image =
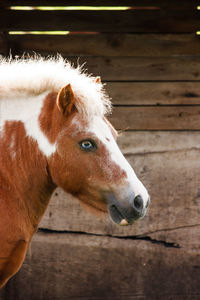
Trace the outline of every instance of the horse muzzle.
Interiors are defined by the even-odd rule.
[[[148,199],[145,205],[144,204],[145,202],[140,194],[131,198],[131,200],[124,202],[118,201],[114,194],[109,194],[107,195],[108,203],[108,209],[111,219],[117,224],[124,226],[133,224],[137,219],[144,217],[147,211],[147,209],[150,203],[150,196]]]

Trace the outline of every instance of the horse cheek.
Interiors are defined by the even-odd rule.
[[[72,194],[76,194],[81,187],[82,176],[80,172],[76,169],[74,165],[70,159],[66,161],[56,153],[50,161],[49,163],[49,167],[52,179],[55,184],[60,187],[67,192],[68,192]]]

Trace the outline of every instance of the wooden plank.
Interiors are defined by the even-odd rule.
[[[145,34],[147,35],[136,34],[71,34],[63,36],[55,35],[31,35],[28,34],[24,35],[8,35],[8,46],[12,51],[13,54],[18,55],[22,55],[25,51],[30,53],[34,52],[46,55],[60,53],[65,56],[70,55],[83,56],[135,56],[139,57],[143,56],[150,57],[157,57],[185,55],[199,55],[200,51],[200,45],[199,38],[193,34],[175,34],[171,35],[155,34]]]
[[[200,57],[163,57],[153,58],[145,57],[141,58],[131,57],[86,57],[78,59],[74,57],[66,57],[76,66],[79,62],[79,66],[85,62],[88,62],[83,66],[90,73],[101,76],[103,81],[200,81]]]
[[[198,82],[108,82],[105,87],[108,93],[112,100],[113,104],[118,105],[200,105],[200,90]]]
[[[55,5],[55,0],[1,0],[1,4],[0,5],[5,6],[56,6],[110,6],[136,6],[143,7],[141,6],[152,7],[158,7],[177,7],[181,9],[185,8],[185,6],[190,7],[196,7],[199,3],[199,1],[197,0],[190,1],[184,0],[181,1],[181,6],[179,0],[164,0],[166,1],[158,0],[122,0],[124,1],[118,0],[86,0],[88,1],[82,0],[78,0],[74,2],[73,0],[57,0]]]
[[[183,248],[190,248],[191,250],[200,248],[199,247],[200,233],[200,223],[199,225],[198,223],[191,226],[185,226],[176,228],[169,230],[163,230],[157,231],[150,233],[151,232],[147,233],[153,240],[159,240],[167,243],[171,243],[174,242],[174,244],[178,245]]]
[[[7,53],[7,48],[8,44],[7,43],[7,39],[5,34],[0,32],[0,55],[6,55]]]
[[[149,212],[142,220],[135,222],[133,226],[123,228],[113,224],[108,216],[102,216],[102,220],[84,210],[77,199],[72,197],[59,189],[55,192],[51,200],[45,215],[40,225],[41,228],[47,228],[51,230],[72,231],[115,235],[120,236],[144,235],[149,236],[153,232],[160,232],[164,234],[167,230],[171,230],[170,232],[182,227],[192,227],[199,224],[199,209],[200,191],[199,193],[200,181],[199,173],[200,165],[200,160],[197,159],[200,154],[199,139],[200,141],[200,132],[127,132],[122,134],[119,138],[119,145],[126,157],[133,167],[137,175],[148,189],[151,197],[151,202]],[[181,243],[180,239],[171,239],[171,241]],[[161,236],[159,240],[165,240]]]
[[[113,113],[109,119],[117,129],[140,130],[200,130],[200,106],[165,106],[163,107],[157,106],[147,107],[149,106],[135,107],[127,106],[125,107],[116,107],[113,112]]]
[[[35,30],[64,30],[75,31],[120,32],[141,32],[156,33],[160,32],[169,33],[177,33],[175,32],[187,33],[196,32],[199,28],[199,14],[197,10],[172,10],[168,11],[164,10],[148,10],[108,11],[39,11],[35,10],[29,11],[24,11],[4,10],[2,9],[0,13],[0,26],[1,30],[9,31],[12,30],[22,30],[26,31]]]
[[[43,299],[76,300],[84,299],[105,300],[142,300],[147,299],[152,300],[159,299],[166,300],[170,299],[183,300],[198,300],[200,295],[199,281],[200,273],[200,269],[199,242],[198,248],[191,251],[186,248],[168,248],[161,244],[152,243],[148,241],[130,240],[122,240],[104,237],[68,234],[44,234],[40,233],[34,236],[31,247],[31,253],[27,255],[26,260],[21,270],[7,285],[1,292],[4,300],[15,299],[17,294],[18,299],[43,300]]]
[[[188,131],[130,131],[126,131],[119,134],[118,138],[118,142],[119,146],[123,153],[127,158],[131,155],[133,156],[151,155],[162,154],[169,152],[169,154],[172,152],[180,152],[184,150],[187,151],[195,149],[198,150],[200,147],[199,142],[200,136],[200,132],[196,131],[186,132]]]
[[[97,74],[101,76],[103,81],[171,81],[200,81],[200,57],[184,57],[179,57],[94,57],[84,57],[79,59],[78,62],[81,66],[85,61],[87,63],[83,66],[88,70],[89,73]],[[75,65],[77,65],[77,58],[67,57]]]

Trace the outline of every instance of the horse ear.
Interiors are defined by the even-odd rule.
[[[101,83],[101,78],[102,77],[98,76],[95,78],[95,82],[99,84]]]
[[[58,108],[63,114],[64,115],[69,115],[74,107],[75,99],[74,94],[73,92],[70,84],[69,84],[65,86],[59,91],[57,98],[57,104]]]

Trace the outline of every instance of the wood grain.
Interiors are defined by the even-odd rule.
[[[188,56],[168,57],[94,57],[89,57],[85,56],[79,59],[71,57],[66,57],[77,66],[77,60],[79,64],[87,63],[84,66],[88,71],[90,73],[101,76],[103,81],[171,81],[200,81],[200,56],[192,57]]]
[[[165,34],[167,35],[159,34],[148,34],[144,35],[138,34],[115,33],[111,34],[107,33],[108,34],[70,34],[65,36],[53,35],[8,35],[7,40],[8,45],[13,54],[20,55],[26,52],[32,53],[33,51],[45,55],[60,53],[65,56],[116,56],[159,57],[179,55],[199,55],[200,51],[200,47],[199,38],[193,34],[184,34],[180,35],[176,34]]]
[[[0,16],[0,27],[2,31],[19,30],[27,31],[34,30],[61,30],[78,31],[85,32],[83,31],[112,32],[147,33],[194,33],[198,30],[199,22],[199,14],[196,9],[186,10],[150,10],[104,11],[43,11],[31,10],[23,11],[7,10],[1,9]]]
[[[107,92],[111,98],[113,104],[116,105],[165,105],[200,105],[200,82],[108,82],[105,87]]]
[[[86,63],[84,67],[87,68],[89,73],[93,73],[101,76],[103,81],[200,81],[200,59],[198,55],[195,56],[179,55],[177,57],[173,55],[165,57],[166,56],[160,57],[161,53],[157,56],[146,56],[142,57],[132,56],[133,57],[125,56],[99,56],[93,57],[90,52],[89,55],[80,55],[72,56],[69,49],[69,54],[65,57],[75,65]],[[26,50],[30,51],[31,45],[27,46],[28,49],[18,50],[18,45],[14,43],[10,45],[8,42],[8,47],[15,52],[12,54],[20,54]],[[49,40],[49,47],[51,47],[51,40]],[[198,45],[196,48],[196,55],[198,52]],[[90,50],[86,47],[85,53]],[[53,51],[56,51],[55,47]]]
[[[139,107],[137,106],[134,107],[130,106],[124,106],[120,107],[115,107],[112,114],[109,119],[116,129],[141,130],[200,130],[200,106],[144,106]]]
[[[159,83],[163,81],[200,81],[200,57],[197,56],[159,57],[97,57],[85,56],[80,58],[71,56],[65,57],[75,66],[84,64],[84,68],[90,73],[101,76],[103,81],[158,81]]]

